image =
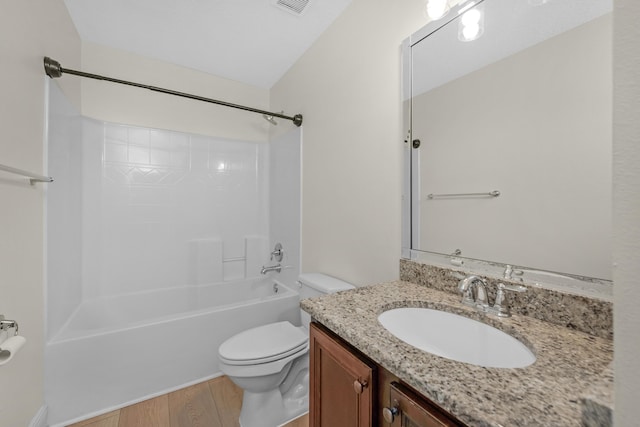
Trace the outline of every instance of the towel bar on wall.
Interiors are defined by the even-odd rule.
[[[37,182],[43,182],[47,183],[55,181],[53,178],[32,173],[19,169],[7,166],[0,164],[0,170],[3,171],[27,177],[32,185]]]

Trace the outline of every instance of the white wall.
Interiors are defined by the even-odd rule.
[[[397,278],[400,249],[400,221],[402,148],[400,84],[400,42],[425,23],[422,0],[398,1],[370,0],[354,0],[345,11],[272,89],[270,109],[304,113],[302,252],[302,272],[322,271],[359,285]]]
[[[27,426],[43,403],[43,353],[44,331],[43,258],[43,192],[47,184],[37,184],[33,187],[17,176],[0,173],[0,276],[0,313],[18,321],[21,333],[28,339],[22,351],[9,364],[0,367],[0,427]],[[2,134],[0,141],[0,163],[36,172],[43,172],[43,146],[45,95],[45,76],[42,63],[44,56],[51,56],[65,62],[69,67],[80,66],[80,41],[61,0],[44,0],[24,1],[2,0],[0,4],[0,56],[2,60],[0,87],[0,127]],[[64,86],[68,96],[79,106],[79,85],[73,81]]]
[[[636,426],[640,417],[640,407],[637,400],[640,393],[640,342],[638,331],[640,324],[640,120],[640,42],[640,26],[640,3],[636,0],[616,0],[614,14],[614,139],[613,170],[614,192],[613,209],[614,247],[613,251],[614,309],[615,407],[614,423],[617,427]]]
[[[89,79],[82,79],[82,115],[105,121],[221,137],[263,142],[268,140],[268,132],[271,125],[258,114],[155,92],[149,90]],[[264,89],[226,79],[158,60],[83,41],[82,50],[82,70],[110,77],[187,93],[266,110],[269,102],[269,91]],[[62,62],[63,67],[72,68]],[[68,75],[67,79],[78,79]]]

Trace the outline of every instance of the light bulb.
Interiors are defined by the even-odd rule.
[[[458,24],[458,39],[466,42],[475,40],[481,36],[484,30],[484,15],[482,6],[477,6],[466,11],[460,16]]]
[[[440,19],[446,15],[450,9],[448,0],[427,0],[426,7],[426,13],[428,17],[432,20],[436,20]]]
[[[462,34],[464,38],[465,41],[471,41],[477,38],[480,32],[480,26],[477,24],[472,24],[470,25],[465,25],[462,30]]]
[[[478,25],[481,19],[481,12],[477,9],[471,9],[463,14],[461,18],[461,21],[464,26],[474,25]]]

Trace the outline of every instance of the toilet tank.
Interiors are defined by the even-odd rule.
[[[301,300],[313,297],[335,293],[341,291],[355,288],[355,286],[351,284],[331,276],[320,273],[306,273],[299,276],[298,281],[300,296]],[[302,310],[301,311],[301,317],[302,325],[307,327],[311,320],[309,314]]]

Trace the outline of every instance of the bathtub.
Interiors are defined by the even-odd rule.
[[[174,288],[101,298],[82,302],[66,323],[45,346],[45,400],[48,407],[48,424],[52,427],[61,426],[97,415],[221,375],[218,367],[217,350],[220,344],[229,337],[245,329],[280,320],[288,320],[295,324],[300,323],[299,294],[276,280],[254,279],[238,282]]]

